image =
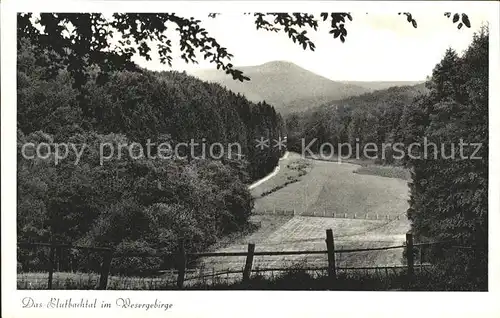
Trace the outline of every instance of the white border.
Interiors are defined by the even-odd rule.
[[[369,2],[353,1],[321,2],[305,1],[287,2],[282,1],[258,2],[241,1],[225,2],[192,1],[186,2],[132,1],[26,1],[4,0],[1,4],[1,63],[2,78],[1,115],[2,233],[2,317],[84,317],[89,315],[130,317],[154,315],[236,317],[254,316],[260,313],[266,316],[288,316],[307,317],[323,315],[348,317],[355,316],[393,317],[406,316],[425,317],[426,315],[464,317],[476,316],[487,317],[500,317],[500,261],[500,228],[499,168],[494,164],[500,160],[499,112],[500,102],[498,91],[499,83],[499,2],[443,2],[439,1],[413,2],[402,1]],[[210,291],[147,291],[16,291],[16,262],[12,261],[15,257],[16,227],[16,92],[16,12],[28,11],[39,12],[80,12],[89,11],[112,12],[116,11],[143,12],[171,12],[190,14],[198,12],[295,11],[309,12],[322,11],[349,11],[388,12],[433,10],[459,12],[468,12],[472,8],[490,13],[490,121],[489,222],[490,226],[489,279],[489,293],[364,292],[330,292],[308,291],[300,292]],[[118,297],[128,297],[145,302],[157,299],[175,304],[173,308],[167,312],[154,311],[109,309],[103,310],[52,310],[20,309],[20,301],[26,295],[45,302],[51,297],[83,297],[104,299],[112,303]]]

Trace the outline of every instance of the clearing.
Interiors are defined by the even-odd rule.
[[[341,249],[364,248],[403,245],[405,238],[405,234],[410,228],[406,215],[409,196],[407,181],[401,179],[355,173],[361,166],[354,164],[305,159],[294,153],[290,153],[286,159],[280,161],[280,171],[274,176],[251,190],[255,200],[255,212],[250,221],[260,226],[256,232],[236,240],[227,246],[216,250],[218,252],[239,252],[246,251],[248,243],[256,243],[256,251],[326,250],[325,229],[333,229],[336,250]],[[384,266],[401,265],[403,260],[403,249],[336,254],[337,266],[343,267],[364,266]],[[310,267],[322,267],[327,265],[326,255],[254,256],[254,268],[272,268],[299,265]],[[197,265],[214,272],[243,269],[245,257],[228,257],[204,257]],[[297,177],[295,169],[290,169],[307,160],[307,173]],[[295,176],[298,180],[283,187],[284,183]],[[289,216],[277,215],[282,210],[292,212]],[[271,189],[276,189],[264,196],[260,196]]]

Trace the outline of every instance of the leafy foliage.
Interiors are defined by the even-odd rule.
[[[487,284],[488,244],[488,60],[489,31],[486,26],[474,35],[472,43],[461,57],[452,48],[446,51],[442,60],[435,67],[424,89],[420,86],[408,87],[396,87],[334,102],[312,111],[290,115],[286,120],[290,148],[301,151],[300,139],[304,137],[306,146],[313,138],[318,138],[316,146],[327,141],[335,145],[346,142],[354,149],[357,143],[361,148],[368,142],[375,142],[379,147],[384,143],[402,143],[407,151],[412,143],[418,143],[421,147],[415,147],[400,160],[396,160],[390,151],[378,153],[379,163],[403,164],[411,169],[410,196],[408,215],[417,241],[453,241],[457,245],[474,247],[470,251],[450,252],[438,248],[429,252],[428,261],[437,265],[437,271],[446,278],[446,288],[457,289],[477,288],[486,289]],[[460,154],[460,142],[470,146],[463,147]],[[310,147],[314,151],[319,151],[318,147]],[[334,149],[339,153],[343,149]]]
[[[75,88],[84,85],[88,78],[85,68],[92,65],[98,65],[101,70],[100,77],[104,78],[112,70],[137,70],[136,65],[130,60],[134,54],[138,54],[147,60],[151,60],[151,50],[156,49],[161,62],[171,66],[172,60],[172,41],[166,36],[165,31],[172,28],[180,35],[181,58],[186,62],[197,63],[199,54],[237,80],[243,81],[251,79],[241,71],[234,68],[230,61],[233,56],[201,26],[201,21],[194,18],[185,18],[173,13],[115,13],[110,17],[100,13],[41,13],[39,17],[29,13],[20,13],[18,17],[18,38],[26,38],[40,45],[40,51],[53,51],[58,55],[57,63],[51,64],[51,74],[55,76],[57,69],[66,64],[74,79]],[[307,35],[307,29],[317,30],[320,20],[330,25],[329,33],[344,43],[347,36],[346,22],[353,19],[350,13],[332,13],[322,12],[319,19],[312,14],[306,13],[254,13],[256,28],[267,31],[284,33],[294,42],[306,49],[314,51],[315,45]],[[459,30],[463,25],[471,27],[467,14],[461,13],[462,21],[458,25]],[[410,13],[406,12],[407,21],[417,28],[417,23]],[[459,13],[453,15],[453,23],[458,21]],[[218,13],[209,13],[209,18],[216,18]],[[112,45],[112,39],[118,40],[119,45]],[[450,17],[451,13],[446,12],[445,16]]]
[[[110,72],[106,83],[100,83],[98,77],[99,70],[94,67],[88,69],[89,79],[80,91],[86,101],[87,110],[83,113],[76,98],[78,90],[73,87],[74,78],[68,70],[59,70],[54,78],[44,77],[49,65],[37,65],[36,59],[50,60],[49,53],[37,57],[38,48],[24,38],[18,49],[18,240],[50,241],[52,240],[90,246],[113,246],[118,253],[137,252],[155,249],[165,253],[174,252],[179,238],[184,238],[187,250],[200,251],[220,237],[245,226],[253,206],[253,200],[247,188],[248,183],[272,171],[282,153],[275,148],[260,150],[255,147],[255,139],[264,136],[274,139],[284,135],[284,125],[281,118],[272,107],[264,102],[256,104],[215,84],[209,84],[179,72],[119,71]],[[201,147],[196,147],[194,154],[186,150],[185,158],[134,158],[123,150],[120,159],[116,151],[112,159],[100,163],[100,144],[110,144],[117,150],[120,144],[140,143],[145,149],[149,139],[158,146],[151,147],[151,155],[157,155],[159,142],[167,142],[172,145],[192,140],[209,145],[216,142],[226,145],[237,143],[241,146],[242,159],[226,152],[220,160],[204,159]],[[162,258],[152,258],[145,262],[133,257],[119,259],[113,268],[120,273],[142,273],[160,265],[171,266]],[[44,268],[43,257],[31,253],[20,254],[22,268],[31,270]],[[68,151],[68,157],[57,162],[54,153],[57,143],[73,144],[82,154],[77,164],[75,151]],[[41,148],[40,156],[26,160],[20,153],[28,142],[34,145],[24,149],[31,155],[36,155],[35,150],[43,142],[51,146]],[[100,260],[98,254],[89,261],[97,270]]]
[[[454,13],[453,15],[452,22],[455,23],[459,22],[457,25],[457,29],[461,29],[464,24],[467,28],[469,28],[471,27],[470,21],[467,15],[468,14],[463,13],[459,14],[460,13]],[[452,14],[451,12],[445,12],[444,16],[448,17],[446,18],[451,18]],[[461,22],[458,21],[460,21],[461,18]]]
[[[436,144],[438,149],[444,149],[446,154],[450,154],[452,150],[450,143],[458,144],[459,140],[481,145],[476,153],[476,147],[465,147],[463,153],[465,157],[473,156],[480,159],[459,160],[442,159],[434,160],[410,160],[410,165],[414,168],[413,180],[411,187],[412,194],[411,205],[408,215],[413,222],[416,235],[423,239],[454,240],[464,245],[471,245],[487,250],[488,208],[487,198],[488,180],[488,30],[483,28],[480,33],[475,35],[472,43],[463,56],[459,56],[452,50],[448,50],[443,59],[435,68],[429,82],[430,94],[418,102],[416,108],[421,109],[415,118],[426,116],[427,125],[412,125],[407,129],[412,130],[417,141],[425,137]],[[475,261],[483,265],[485,255],[481,253]]]

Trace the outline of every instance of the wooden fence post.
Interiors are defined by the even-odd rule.
[[[251,274],[253,260],[255,248],[255,244],[249,243],[248,246],[248,253],[246,259],[246,261],[243,273],[243,283],[246,284],[249,282],[250,278],[250,272]]]
[[[103,261],[102,263],[100,276],[99,289],[102,290],[106,290],[107,286],[109,273],[112,259],[112,250],[104,252]]]
[[[55,257],[56,247],[54,242],[52,241],[51,243],[49,257],[49,262],[50,266],[49,268],[48,285],[48,289],[52,289],[53,278],[53,274],[55,263]]]
[[[186,258],[184,243],[184,240],[182,239],[178,241],[178,245],[177,266],[178,273],[177,282],[177,287],[180,289],[184,288],[183,287],[184,280],[185,276]]]
[[[60,272],[61,268],[60,267],[61,260],[62,248],[61,246],[57,246],[56,248],[55,257],[55,265],[54,267],[57,272]]]
[[[336,279],[336,272],[335,259],[334,242],[332,229],[327,229],[326,232],[326,240],[328,256],[328,276],[332,279]]]
[[[423,269],[422,266],[424,254],[423,256],[423,250],[424,246],[422,245],[420,246],[419,247],[419,256],[420,268],[420,272],[421,274]]]
[[[408,288],[411,288],[411,284],[413,279],[414,270],[413,249],[413,238],[411,233],[407,233],[406,236],[406,248],[407,268],[407,278]]]

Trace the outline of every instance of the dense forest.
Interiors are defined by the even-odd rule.
[[[487,284],[488,262],[488,98],[489,33],[487,29],[483,29],[480,33],[475,35],[469,48],[460,57],[454,50],[448,50],[443,59],[434,69],[429,83],[430,93],[417,101],[402,119],[402,125],[405,129],[406,143],[416,140],[421,142],[424,137],[437,144],[438,149],[444,149],[443,156],[425,160],[411,159],[408,164],[412,167],[413,181],[410,185],[411,195],[408,217],[412,222],[412,227],[417,237],[422,240],[454,241],[461,245],[473,246],[473,250],[450,250],[446,252],[439,250],[433,251],[431,258],[443,265],[444,277],[456,277],[462,283],[461,288],[473,288],[469,286],[480,286],[483,290]],[[464,148],[464,158],[445,159],[461,140],[471,145],[478,144],[482,147],[472,146]]]
[[[112,246],[119,252],[132,251],[136,253],[153,249],[169,253],[175,250],[179,238],[183,238],[189,250],[198,251],[215,242],[218,237],[239,229],[245,225],[253,207],[252,198],[247,188],[248,183],[269,173],[277,163],[282,151],[272,147],[263,150],[255,147],[255,140],[262,136],[272,139],[285,135],[283,120],[273,107],[264,102],[254,103],[215,84],[204,82],[180,72],[122,71],[110,72],[105,79],[97,76],[97,66],[88,68],[89,79],[83,87],[75,88],[73,78],[64,66],[56,65],[48,50],[45,55],[35,54],[34,45],[22,40],[18,50],[17,88],[18,136],[18,218],[17,222],[18,240],[54,241],[91,246]],[[181,158],[151,160],[145,157],[136,159],[126,154],[119,159],[100,161],[100,145],[108,143],[113,145],[139,143],[145,147],[147,142],[189,143],[192,138],[197,142],[229,144],[239,143],[243,157],[224,156],[219,160],[201,158],[201,148],[195,148],[194,156],[186,150]],[[139,271],[159,264],[161,258],[149,258],[145,261],[132,258],[125,261],[118,259],[112,268],[121,272]],[[67,158],[58,162],[54,157],[54,149],[58,143],[75,144],[79,150],[86,145],[79,162],[75,164],[76,154],[70,151]],[[29,253],[19,257],[25,270],[35,269],[43,263],[44,256]],[[32,159],[26,159],[21,155],[23,146],[32,142],[31,152],[43,142],[52,146]]]
[[[412,103],[414,99],[427,91],[423,85],[394,87],[386,89],[351,97],[341,100],[331,102],[312,110],[300,113],[294,113],[286,117],[286,122],[288,134],[288,142],[289,148],[298,152],[302,152],[302,144],[307,145],[311,144],[310,150],[319,154],[321,144],[329,142],[334,146],[334,153],[337,154],[342,151],[348,151],[345,147],[338,149],[338,145],[345,143],[351,145],[352,150],[356,150],[356,143],[361,150],[367,143],[375,143],[379,145],[383,142],[393,141],[404,133],[400,128],[400,121],[407,106]],[[392,162],[392,154],[386,153],[384,163]],[[381,152],[377,156],[382,159]],[[380,146],[379,152],[383,151]]]
[[[407,214],[412,224],[412,230],[417,241],[451,241],[455,244],[474,247],[470,250],[437,248],[427,253],[425,260],[436,263],[452,288],[465,289],[487,289],[488,207],[488,49],[489,33],[487,27],[483,27],[479,33],[474,35],[472,43],[461,56],[451,49],[446,51],[440,63],[436,65],[424,88],[419,86],[396,87],[334,102],[312,111],[289,115],[286,120],[290,148],[300,151],[302,137],[308,142],[317,137],[316,146],[323,142],[352,144],[353,150],[357,142],[362,148],[368,141],[379,145],[378,163],[405,165],[411,170],[412,178],[410,185],[410,207]],[[408,147],[411,143],[425,144],[426,140],[436,146],[412,148],[411,156],[408,150],[402,160],[396,160],[388,148],[383,160],[381,143],[401,143]],[[463,156],[458,154],[460,141],[471,146],[463,148]]]

